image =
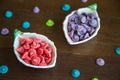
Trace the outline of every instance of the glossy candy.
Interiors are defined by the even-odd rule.
[[[52,58],[52,52],[53,52],[51,47],[49,46],[47,42],[44,42],[42,41],[38,38],[22,38],[22,37],[18,40],[20,40],[20,45],[16,50],[20,55],[24,62],[29,63],[27,64],[31,64],[37,66],[43,66],[47,65],[51,62]]]
[[[46,26],[50,27],[54,26],[54,21],[50,19],[46,21]]]
[[[104,66],[105,62],[104,59],[100,58],[99,57],[96,61],[96,64],[100,66]]]
[[[65,11],[69,11],[70,9],[71,8],[69,4],[65,4],[62,6],[62,10]]]
[[[2,28],[1,33],[3,35],[8,35],[9,33],[9,29],[7,28]]]
[[[98,25],[97,17],[95,13],[90,13],[86,14],[88,13],[82,13],[80,14],[76,12],[74,14],[73,12],[73,16],[72,14],[68,19],[68,28],[67,26],[68,30],[68,34],[73,42],[77,42],[88,38],[93,34],[95,30]]]
[[[72,39],[74,42],[78,42],[79,40],[79,36],[76,34],[74,34],[72,38]]]
[[[12,18],[13,14],[13,12],[9,10],[8,9],[5,13],[5,17],[8,18]]]
[[[8,66],[4,65],[1,65],[0,68],[0,74],[6,74],[8,71]]]
[[[33,12],[35,13],[39,13],[40,10],[39,7],[35,6],[37,7],[34,7]]]
[[[73,69],[71,72],[72,77],[74,78],[78,78],[80,75],[80,71],[77,69]]]
[[[92,80],[99,80],[97,77],[93,77]]]
[[[93,20],[89,20],[89,24],[93,27],[97,27],[98,24],[96,19],[91,19]]]
[[[30,28],[30,24],[31,25],[29,21],[24,21],[22,24],[22,28],[26,29]]]
[[[89,0],[80,0],[84,3],[88,1]]]
[[[120,55],[120,47],[119,47],[115,49],[116,54],[119,55]]]

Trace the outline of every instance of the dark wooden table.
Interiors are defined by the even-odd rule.
[[[71,70],[75,68],[80,70],[82,75],[78,78],[76,80],[91,80],[92,77],[97,77],[101,80],[120,80],[120,56],[115,54],[114,50],[116,49],[114,48],[120,47],[120,0],[90,0],[86,3],[82,3],[81,0],[0,0],[0,30],[4,27],[6,27],[10,29],[10,33],[8,36],[4,36],[0,35],[0,65],[6,64],[9,68],[9,69],[8,73],[4,75],[0,75],[0,80],[75,80],[75,79],[71,77],[71,73],[70,75]],[[57,53],[58,55],[57,60],[56,67],[51,69],[34,69],[26,67],[17,60],[14,54],[13,49],[13,32],[16,28],[26,32],[26,31],[39,33],[45,35],[54,42],[57,48]],[[98,12],[101,19],[101,27],[99,32],[97,36],[91,40],[85,43],[73,46],[69,45],[66,40],[63,33],[62,26],[63,21],[66,15],[70,13],[70,12],[79,8],[88,6],[92,4],[97,2],[98,6]],[[8,19],[4,17],[4,12],[7,10],[12,10],[14,14],[14,16],[10,19]],[[67,12],[62,12],[61,8],[64,3],[67,3],[71,5],[71,10]],[[102,67],[99,66],[95,64],[95,60],[98,58],[102,58],[104,59],[106,64]],[[32,26],[28,29],[22,29],[21,24],[24,21],[30,21]],[[46,27],[45,22],[49,19],[51,19],[55,21],[55,26],[50,28]],[[40,9],[40,13],[38,14],[33,13],[32,10],[37,5]]]

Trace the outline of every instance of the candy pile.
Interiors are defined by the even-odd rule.
[[[52,53],[53,53],[52,49],[47,42],[42,41],[38,38],[21,38],[23,37],[19,38],[20,42],[20,44],[19,48],[16,49],[18,53],[19,53],[21,57],[26,63],[31,64],[37,66],[45,66],[49,64],[51,62],[52,58]]]
[[[88,14],[84,12],[80,14],[78,12],[74,12],[76,13],[72,13],[74,14],[69,17],[67,26],[68,30],[68,34],[72,40],[72,41],[77,42],[85,39],[90,37],[94,32],[95,30],[98,25],[97,17],[95,13],[88,13]]]

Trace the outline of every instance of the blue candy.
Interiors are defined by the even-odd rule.
[[[24,21],[22,24],[22,28],[26,29],[30,28],[30,22],[28,21]]]
[[[118,48],[116,48],[115,51],[117,55],[120,55],[120,47]]]
[[[77,69],[73,69],[71,73],[72,77],[74,78],[78,78],[80,75],[80,71]]]
[[[13,12],[9,10],[8,9],[5,13],[5,17],[7,18],[11,18],[13,16]]]
[[[8,71],[8,66],[4,65],[0,66],[0,73],[2,74],[6,74]]]
[[[70,9],[71,8],[69,4],[65,4],[62,6],[62,10],[65,11],[69,11]]]

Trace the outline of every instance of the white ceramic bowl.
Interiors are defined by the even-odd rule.
[[[65,37],[67,40],[67,41],[70,45],[74,45],[86,42],[89,40],[90,40],[97,35],[98,32],[100,28],[100,19],[96,10],[94,10],[89,7],[84,7],[86,8],[81,8],[77,10],[73,11],[65,17],[65,19],[63,23],[63,30]],[[96,28],[95,32],[88,38],[85,39],[77,42],[72,41],[68,34],[67,23],[68,25],[68,18],[73,15],[76,11],[80,14],[85,12],[86,13],[95,13],[97,17],[98,25]]]
[[[44,35],[35,33],[25,32],[26,33],[19,34],[15,37],[14,44],[13,43],[14,52],[17,58],[20,62],[26,66],[34,68],[50,68],[55,67],[57,56],[57,51],[55,50],[57,50],[54,44],[54,42],[49,39],[45,36]],[[30,64],[28,64],[21,59],[20,55],[16,50],[19,46],[19,37],[32,38],[36,37],[41,39],[43,41],[49,42],[48,43],[53,50],[52,59],[52,61],[46,66],[37,66]]]

